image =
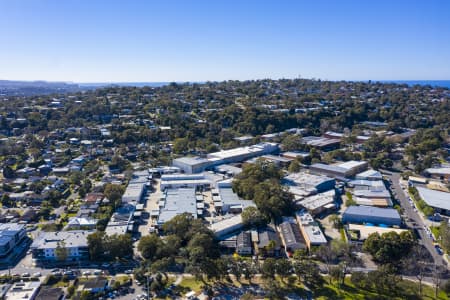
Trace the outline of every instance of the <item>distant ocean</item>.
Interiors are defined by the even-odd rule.
[[[429,85],[435,87],[446,87],[450,89],[450,80],[384,80],[386,81],[381,81],[379,82],[391,83],[406,84],[410,86],[415,85]]]

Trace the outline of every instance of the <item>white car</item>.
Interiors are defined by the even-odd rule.
[[[91,272],[89,271],[84,271],[82,274],[82,275],[87,276],[87,275],[91,275]]]
[[[43,275],[39,272],[35,272],[37,273],[33,273],[32,277],[38,278],[36,277],[40,277]]]

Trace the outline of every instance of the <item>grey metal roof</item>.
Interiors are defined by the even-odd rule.
[[[388,208],[381,208],[369,206],[349,206],[344,213],[344,217],[346,215],[361,216],[367,216],[383,218],[400,219],[400,215],[396,209]]]
[[[283,239],[287,248],[291,248],[293,250],[306,247],[306,244],[301,233],[298,225],[293,218],[288,220],[287,220],[280,224],[280,231],[283,236]]]
[[[239,198],[237,194],[233,192],[232,188],[219,188],[219,192],[220,198],[223,204],[228,205],[242,205],[244,208],[250,206],[255,206],[254,202],[251,200],[243,200]]]
[[[429,206],[442,209],[449,210],[450,210],[450,193],[438,191],[420,187],[416,187],[418,192],[420,196]]]
[[[187,165],[194,166],[201,164],[210,162],[208,159],[199,157],[197,156],[193,156],[195,157],[181,157],[173,160]]]
[[[165,207],[161,208],[158,220],[158,223],[162,224],[168,221],[177,215],[184,213],[189,213],[196,217],[197,217],[196,194],[194,188],[181,188],[179,189],[168,189],[166,192],[165,203]]]
[[[281,244],[280,238],[279,237],[276,231],[272,227],[268,226],[263,229],[258,230],[258,239],[259,237],[258,247],[261,248],[268,246],[270,241],[274,241],[276,246],[274,247],[276,248],[280,248]]]
[[[237,248],[243,248],[252,247],[251,238],[251,233],[248,231],[244,231],[239,234],[238,235],[236,241]]]
[[[342,167],[335,165],[330,165],[319,163],[315,163],[310,166],[310,168],[314,169],[318,169],[322,170],[335,172],[344,174],[348,170]]]

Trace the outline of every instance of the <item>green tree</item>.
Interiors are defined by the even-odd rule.
[[[320,274],[320,270],[318,265],[313,261],[309,259],[296,260],[293,265],[295,274],[297,275],[298,280],[302,282],[305,285],[309,287],[315,287],[321,285],[323,280]]]
[[[289,165],[288,171],[292,173],[295,173],[300,171],[301,170],[301,166],[300,162],[296,159],[292,161]]]
[[[251,206],[244,209],[241,215],[244,226],[249,228],[256,227],[261,227],[267,224],[268,222],[267,218],[255,207]]]
[[[295,151],[301,149],[302,149],[303,142],[302,144],[302,137],[299,135],[296,134],[292,135],[288,135],[282,140],[281,145],[283,150],[286,151]]]
[[[107,236],[106,239],[106,244],[108,248],[109,252],[109,259],[114,259],[128,257],[133,254],[133,244],[132,239],[130,234],[113,234],[115,235]]]
[[[281,185],[278,181],[274,180],[266,180],[256,186],[255,190],[254,201],[257,206],[259,211],[267,218],[274,219],[278,219],[284,214],[288,214],[288,215],[292,213],[293,199],[293,195],[287,191],[287,188]]]
[[[333,225],[334,228],[339,229],[343,227],[343,224],[341,219],[338,215],[334,214],[330,216],[329,220]]]
[[[143,236],[140,240],[138,244],[138,249],[141,253],[143,257],[150,260],[154,260],[159,258],[161,254],[160,252],[162,248],[163,244],[162,241],[158,235],[154,234],[150,234],[150,235]]]
[[[3,177],[9,179],[15,178],[16,176],[15,171],[9,166],[4,166],[3,169]]]
[[[57,243],[57,247],[55,249],[55,255],[58,261],[66,261],[69,256],[69,250],[66,246],[65,242],[63,241]]]
[[[410,231],[406,231],[399,234],[393,231],[391,232],[384,233],[381,235],[374,233],[369,235],[363,245],[363,250],[368,252],[373,256],[374,260],[382,264],[399,264],[401,259],[409,254],[416,242],[415,238]]]
[[[291,275],[292,265],[289,260],[285,259],[281,259],[276,261],[275,269],[277,274],[281,277],[283,281],[290,275]]]
[[[278,181],[282,178],[283,174],[273,163],[259,159],[253,164],[245,164],[241,173],[237,175],[233,181],[233,189],[237,194],[245,199],[254,199],[256,186],[266,180]]]
[[[104,192],[105,196],[113,205],[118,206],[121,204],[121,199],[123,194],[125,190],[123,186],[122,185],[112,184],[107,184],[104,189]]]
[[[175,138],[173,145],[173,149],[174,153],[181,154],[183,154],[189,150],[189,140],[186,138],[177,138],[176,140]]]
[[[263,278],[272,279],[272,280],[275,279],[276,269],[276,265],[277,263],[275,259],[271,258],[267,258],[262,265],[261,269],[261,273],[263,277]]]
[[[450,226],[448,222],[444,221],[443,220],[440,224],[439,229],[439,233],[438,238],[443,248],[446,252],[450,252]]]
[[[3,194],[1,198],[1,204],[6,207],[10,207],[13,203],[11,199],[8,194]]]
[[[99,260],[103,259],[105,253],[107,248],[105,246],[104,242],[106,234],[102,231],[97,231],[87,236],[88,247],[90,256],[90,259],[95,260]]]
[[[361,288],[366,288],[367,282],[367,276],[364,272],[356,271],[351,273],[351,281],[356,287]]]

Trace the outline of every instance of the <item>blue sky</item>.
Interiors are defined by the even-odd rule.
[[[311,1],[217,0],[201,1],[191,0],[129,1],[97,0],[0,0],[0,79],[21,80],[50,80],[84,82],[189,81],[299,77],[338,80],[377,80],[450,79],[450,1],[378,0],[317,0]]]

